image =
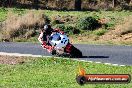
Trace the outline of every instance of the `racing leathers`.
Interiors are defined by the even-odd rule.
[[[51,30],[53,31],[47,32],[49,33],[43,32],[41,31],[40,35],[39,35],[38,39],[41,44],[41,45],[44,49],[48,49],[46,50],[51,53],[53,51],[54,47],[50,45],[49,40],[50,36],[53,32],[57,32],[63,34],[64,34],[64,32],[57,28],[55,29]]]

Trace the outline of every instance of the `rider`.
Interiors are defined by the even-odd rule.
[[[57,28],[54,29],[50,26],[52,25],[47,24],[45,25],[44,26],[41,30],[41,32],[38,38],[39,42],[43,45],[41,46],[46,49],[50,52],[52,52],[54,48],[55,47],[53,47],[49,44],[49,40],[50,36],[53,32],[58,32],[62,34],[64,34],[64,32]]]

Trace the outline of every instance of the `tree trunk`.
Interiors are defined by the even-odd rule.
[[[34,0],[34,6],[37,11],[39,7],[38,6],[39,1],[38,0]]]
[[[82,1],[80,0],[75,0],[75,10],[81,10],[81,5]]]
[[[115,6],[115,0],[113,0],[113,9]]]

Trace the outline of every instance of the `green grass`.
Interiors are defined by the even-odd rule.
[[[0,8],[0,22],[4,21],[6,18],[7,12],[9,12],[5,9],[3,8]]]
[[[98,30],[98,29],[94,31],[91,32],[85,31],[81,34],[85,35],[85,33],[87,33],[89,34],[85,36],[91,35],[89,36],[91,37],[87,39],[89,40],[81,41],[81,42],[76,39],[74,39],[75,42],[73,43],[77,43],[94,44],[117,44],[112,41],[111,42],[107,41],[103,41],[99,42],[101,41],[91,40],[90,38],[94,37],[98,36],[97,37],[101,36],[105,33],[112,29],[114,29],[114,26],[118,24],[121,24],[122,23],[124,18],[129,16],[132,15],[132,12],[130,11],[97,11],[99,12],[94,11],[90,12],[92,11],[59,11],[43,10],[32,10],[33,11],[37,12],[35,13],[42,12],[47,16],[48,16],[49,20],[50,18],[52,23],[54,17],[58,15],[60,16],[64,16],[69,17],[67,16],[71,16],[75,17],[74,20],[77,20],[84,17],[90,16],[94,17],[93,16],[101,18],[107,18],[109,20],[108,23],[100,28],[102,30]],[[28,9],[24,9],[12,8],[0,8],[0,22],[4,21],[6,19],[8,11],[9,12],[13,12],[13,13],[21,15],[26,13],[31,10]],[[38,42],[37,37],[32,37],[28,39],[17,38],[13,40],[16,42]],[[73,22],[75,23],[69,22],[64,24],[64,26],[69,25],[74,27],[77,21]],[[119,44],[124,45],[124,44],[131,45],[132,45],[131,42],[119,42]],[[73,34],[69,35],[74,37],[73,38],[79,35],[71,35]],[[105,26],[106,26],[108,27],[106,28]],[[0,34],[1,36],[1,31]],[[66,18],[64,17],[62,17],[64,18]]]
[[[0,87],[5,88],[41,88],[39,87],[46,88],[132,88],[132,82],[131,82],[128,84],[89,84],[82,86],[81,86],[77,84],[75,79],[78,69],[78,63],[86,70],[87,74],[131,74],[132,76],[132,66],[127,66],[123,67],[113,66],[101,64],[92,63],[84,62],[80,62],[71,60],[61,59],[63,58],[58,59],[48,58],[35,58],[37,59],[30,60],[30,61],[23,64],[11,65],[0,65]]]
[[[24,14],[27,10],[23,9],[11,8],[0,8],[0,22],[4,21],[5,20],[6,20],[8,13],[8,12],[12,12],[16,14],[20,15]]]
[[[119,20],[123,20],[121,19],[127,16],[132,15],[132,12],[130,11],[98,11],[100,12],[92,11],[93,12],[89,11],[82,11],[84,12],[78,11],[59,11],[45,10],[33,10],[37,12],[36,13],[39,11],[42,11],[43,12],[50,18],[54,16],[60,15],[61,16],[69,16],[67,15],[72,16],[79,18],[85,17],[88,16],[99,16],[101,18],[112,18],[112,21],[110,22],[114,22],[114,23],[118,21]],[[27,12],[28,11],[30,11],[28,9],[24,9],[12,8],[0,8],[0,14],[1,20],[0,18],[1,22],[4,18],[5,21],[7,14],[7,12],[11,11],[11,12],[22,15],[23,14]]]
[[[93,31],[93,34],[99,36],[103,35],[108,31],[105,29],[101,29]]]

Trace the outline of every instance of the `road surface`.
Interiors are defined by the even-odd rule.
[[[75,46],[81,50],[83,54],[84,57],[82,58],[78,58],[76,59],[88,61],[92,61],[100,63],[100,62],[105,63],[109,63],[107,64],[111,63],[117,65],[115,64],[122,65],[132,65],[132,46],[121,46],[105,45],[95,45],[79,44],[75,44]],[[47,51],[42,49],[40,46],[40,44],[26,43],[21,43],[5,42],[0,42],[0,53],[3,52],[8,53],[12,53],[29,54],[36,55],[51,56]]]

